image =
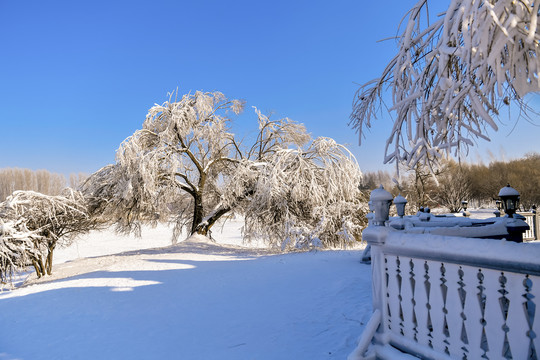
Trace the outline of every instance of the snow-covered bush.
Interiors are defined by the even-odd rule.
[[[512,1],[508,0],[489,1],[485,0],[452,0],[446,12],[431,25],[421,16],[424,10],[428,14],[428,0],[420,0],[408,13],[403,32],[398,38],[398,53],[388,64],[380,77],[363,85],[356,94],[350,123],[360,134],[361,140],[365,128],[370,128],[372,120],[382,108],[383,96],[387,90],[391,89],[392,99],[390,110],[394,115],[394,125],[386,144],[385,162],[403,163],[411,169],[419,161],[438,166],[437,160],[447,154],[459,155],[461,151],[466,151],[478,139],[488,140],[487,127],[497,131],[496,117],[501,107],[516,104],[521,108],[520,116],[533,112],[524,101],[525,94],[540,91],[540,58],[539,54],[540,28],[538,24],[540,2],[531,0]]]
[[[2,281],[7,281],[14,272],[21,271],[29,265],[33,266],[38,277],[52,274],[53,252],[57,245],[64,246],[69,245],[77,235],[97,227],[98,223],[88,215],[85,200],[81,193],[67,188],[63,195],[53,196],[46,195],[32,191],[16,191],[0,205],[0,217],[2,228],[0,235],[0,277]]]
[[[39,256],[39,251],[34,245],[40,242],[42,238],[36,231],[31,231],[25,228],[24,224],[19,221],[15,222],[10,220],[4,222],[0,217],[0,285],[11,283],[12,277],[17,273],[24,272],[30,263],[32,263],[32,259]]]
[[[287,119],[271,120],[255,108],[259,129],[251,145],[242,144],[229,130],[231,120],[226,116],[242,111],[243,101],[228,99],[219,92],[210,93],[196,92],[167,101],[150,109],[142,128],[124,141],[118,150],[116,163],[102,168],[85,182],[82,189],[89,201],[90,212],[118,225],[118,230],[126,232],[138,231],[142,222],[171,221],[175,223],[174,239],[184,227],[192,234],[208,235],[211,228],[222,216],[232,211],[242,213],[247,218],[246,235],[265,234],[272,244],[278,244],[277,235],[298,234],[293,242],[299,246],[311,244],[315,238],[324,238],[323,244],[335,243],[344,236],[355,233],[354,226],[359,220],[353,219],[359,203],[357,188],[361,173],[353,156],[342,146],[329,139],[312,140],[304,126]],[[271,222],[263,217],[269,214],[274,217]],[[289,230],[276,229],[285,225]]]

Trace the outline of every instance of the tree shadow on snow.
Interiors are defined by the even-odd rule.
[[[340,257],[314,261],[305,256],[261,256],[260,252],[249,249],[240,253],[237,248],[208,243],[181,243],[167,248],[140,250],[91,260],[102,270],[69,275],[61,279],[38,281],[4,296],[0,294],[0,348],[8,359],[119,359],[176,358],[180,359],[247,358],[267,359],[282,358],[283,350],[292,358],[302,358],[311,353],[311,358],[321,358],[317,352],[328,348],[324,358],[343,358],[347,353],[338,349],[344,347],[328,337],[328,332],[344,331],[343,341],[350,341],[350,350],[354,349],[359,323],[349,320],[359,318],[357,302],[358,279],[329,271],[328,267],[343,266],[344,274],[349,272]],[[355,296],[335,298],[336,293],[351,291]],[[349,266],[357,271],[358,257],[351,257]],[[182,254],[201,255],[194,260]],[[77,262],[60,265],[68,268]],[[369,270],[365,281],[370,279]]]

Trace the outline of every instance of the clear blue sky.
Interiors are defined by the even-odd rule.
[[[228,97],[246,99],[248,113],[252,106],[304,123],[313,136],[328,136],[348,145],[364,170],[388,169],[393,171],[393,166],[382,167],[384,142],[390,126],[389,118],[382,118],[360,148],[356,134],[347,125],[356,86],[377,77],[393,53],[395,42],[376,42],[395,35],[398,22],[415,0],[367,1],[353,0],[315,1],[162,1],[16,1],[0,0],[0,118],[1,124],[0,167],[17,167],[48,170],[61,173],[82,172],[90,173],[111,162],[120,143],[141,126],[149,106],[166,101],[168,92],[178,88],[181,93],[198,90],[224,92]],[[540,128],[522,122],[508,138],[514,123],[511,119],[491,144],[483,144],[478,154],[488,161],[487,148],[496,156],[518,157],[529,151],[540,151],[538,139]],[[234,129],[240,135],[256,128],[255,115],[240,117]],[[477,153],[473,149],[469,158],[476,161]]]

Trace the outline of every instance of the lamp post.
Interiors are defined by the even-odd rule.
[[[374,212],[373,225],[378,226],[384,226],[386,221],[389,219],[389,213],[390,205],[393,199],[392,195],[387,191],[380,184],[379,188],[375,189],[371,192],[370,199],[374,208]]]
[[[494,211],[494,215],[497,217],[500,217],[501,203],[501,201],[499,200],[497,200],[495,201],[497,210]]]
[[[394,198],[393,201],[396,207],[397,214],[399,217],[399,219],[395,219],[391,221],[390,226],[394,228],[394,229],[401,230],[405,229],[405,225],[403,217],[404,217],[405,213],[405,207],[407,203],[407,200],[400,194]]]
[[[468,201],[464,200],[462,201],[461,202],[464,212],[463,210],[463,216],[467,217],[471,215],[470,214],[468,211],[467,213]]]
[[[516,214],[518,208],[520,197],[519,192],[508,184],[499,191],[499,196],[502,202],[505,212],[507,215],[506,227],[508,232],[507,240],[518,242],[523,242],[523,233],[531,228],[529,226],[523,219],[523,217]]]
[[[397,213],[400,218],[404,218],[403,217],[405,213],[405,207],[407,203],[407,200],[400,194],[393,200],[396,207],[396,209]]]
[[[518,208],[520,197],[519,192],[508,184],[508,185],[502,188],[499,192],[498,196],[500,197],[504,210],[508,217],[512,218]]]

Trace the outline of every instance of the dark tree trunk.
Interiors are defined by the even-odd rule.
[[[198,229],[202,224],[204,217],[204,208],[202,202],[202,194],[198,193],[197,193],[193,196],[194,198],[194,204],[193,219],[192,223],[191,232],[189,233],[193,234],[198,233]]]
[[[44,266],[43,259],[41,258],[37,258],[32,260],[32,263],[36,273],[37,277],[40,278],[46,275],[47,274],[45,264]]]
[[[224,215],[230,211],[232,209],[229,207],[225,207],[217,210],[213,215],[209,217],[207,221],[199,223],[192,234],[197,233],[202,235],[207,236],[210,229],[216,222],[218,220]]]
[[[46,270],[48,275],[51,275],[52,273],[53,255],[55,244],[52,245],[48,247],[48,253],[46,261]]]

